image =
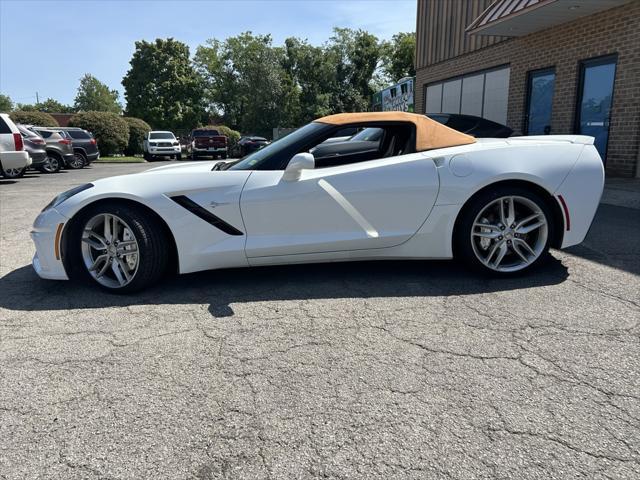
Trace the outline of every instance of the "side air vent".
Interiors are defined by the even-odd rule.
[[[244,235],[244,233],[194,202],[186,196],[182,195],[174,196],[169,198],[203,220],[229,235],[238,236]]]

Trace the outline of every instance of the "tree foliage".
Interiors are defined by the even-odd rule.
[[[203,76],[206,86],[205,97],[211,111],[221,114],[225,123],[246,132],[265,134],[271,132],[271,128],[281,122],[288,101],[285,76],[280,64],[280,50],[273,47],[271,35],[254,35],[249,31],[230,38],[223,42],[213,39],[198,48],[195,57],[195,63],[199,73]]]
[[[125,154],[130,156],[143,153],[142,147],[144,139],[149,131],[151,131],[150,125],[141,119],[133,117],[123,117],[128,126],[129,132],[129,137],[128,144],[124,151]]]
[[[12,111],[13,109],[13,102],[9,96],[8,95],[0,94],[0,112],[3,113],[8,113]]]
[[[63,104],[60,102],[52,98],[48,98],[43,102],[35,104],[34,108],[39,111],[49,113],[72,113],[76,110],[72,106]]]
[[[386,76],[387,83],[394,83],[402,78],[415,76],[415,67],[414,63],[416,43],[416,39],[415,32],[402,32],[393,36],[391,40],[383,43],[381,46],[382,60],[382,69]]]
[[[55,118],[47,113],[34,110],[29,111],[21,110],[16,110],[10,113],[10,118],[16,123],[28,125],[33,125],[45,127],[57,127],[59,125]]]
[[[96,111],[118,113],[122,113],[122,107],[119,101],[119,94],[116,90],[112,90],[105,84],[101,82],[95,77],[87,73],[80,80],[80,84],[75,98],[74,107],[77,111],[83,112]]]
[[[108,112],[91,111],[79,113],[70,118],[69,125],[79,127],[92,132],[97,141],[102,154],[107,155],[122,153],[128,145],[129,137],[129,125],[119,114]]]
[[[169,37],[168,39],[156,39],[155,42],[139,41],[135,44],[136,49],[130,62],[131,67],[122,81],[127,103],[126,114],[143,119],[155,128],[174,130],[187,130],[200,123],[204,115],[204,109],[201,102],[203,90],[202,81],[191,64],[188,46]]]

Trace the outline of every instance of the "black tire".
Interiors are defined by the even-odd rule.
[[[182,155],[181,154],[177,154],[176,156],[176,160],[179,161],[183,160],[182,159]]]
[[[5,170],[0,165],[0,174],[3,178],[8,179],[15,179],[23,177],[26,171],[26,166],[25,168],[17,169],[9,169]]]
[[[47,152],[47,158],[44,164],[38,168],[42,172],[48,174],[57,173],[61,170],[63,162],[61,157],[53,153]]]
[[[147,162],[151,162],[154,161],[154,157],[147,152],[144,152],[143,157]]]
[[[549,249],[555,233],[554,217],[547,200],[535,192],[523,187],[505,185],[486,190],[478,194],[470,200],[459,215],[454,231],[453,245],[455,258],[476,271],[496,277],[507,277],[529,272],[543,264],[549,257]],[[473,223],[482,210],[497,199],[508,196],[523,197],[534,203],[544,214],[547,225],[547,238],[538,257],[522,268],[515,271],[499,271],[489,267],[479,259],[474,251],[472,236]]]
[[[221,156],[222,159],[227,159],[227,153],[223,153]]]
[[[83,169],[87,162],[86,159],[83,154],[82,154],[78,152],[74,152],[74,156],[72,160],[68,163],[69,168],[74,169]]]
[[[167,270],[169,254],[169,242],[160,221],[142,208],[115,201],[111,201],[91,206],[79,213],[73,220],[65,237],[65,249],[64,264],[69,277],[73,280],[96,285],[104,290],[115,293],[131,293],[147,288],[156,283],[163,277]],[[132,280],[123,287],[111,288],[101,284],[90,275],[82,257],[81,244],[82,233],[88,221],[95,216],[103,213],[116,215],[127,223],[130,227],[139,247],[139,264]]]
[[[198,158],[199,158],[197,154],[193,153],[192,154],[191,156],[192,160],[198,160]]]

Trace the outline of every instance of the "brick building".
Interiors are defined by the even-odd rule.
[[[519,135],[576,133],[594,136],[608,174],[631,177],[640,175],[640,0],[418,0],[417,23],[415,109],[423,113],[466,113],[483,116],[508,125]]]

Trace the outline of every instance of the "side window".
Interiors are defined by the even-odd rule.
[[[0,116],[0,134],[9,134],[13,132],[11,130],[4,120]]]
[[[53,132],[49,131],[39,130],[35,131],[43,137],[43,138],[47,138],[51,137],[51,136]]]
[[[324,168],[368,161],[411,153],[415,152],[415,125],[408,123],[400,123],[384,126],[367,126],[354,136],[344,141],[318,144],[308,151],[314,155],[316,168]]]

